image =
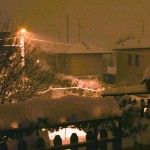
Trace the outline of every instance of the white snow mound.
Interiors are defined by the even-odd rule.
[[[10,104],[6,104],[0,105],[0,129],[17,128],[20,124],[22,128],[23,127],[28,127],[30,123],[35,122],[37,123],[38,118],[47,118],[51,124],[59,123],[72,122],[90,120],[103,118],[115,116],[121,116],[121,111],[116,100],[112,97],[96,98],[81,97],[70,95],[59,98],[51,99],[36,98],[27,101]]]

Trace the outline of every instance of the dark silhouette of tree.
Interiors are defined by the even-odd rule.
[[[0,11],[0,103],[4,104],[7,100],[7,102],[19,101],[23,101],[28,99],[35,95],[39,90],[46,89],[53,82],[54,78],[54,73],[51,66],[47,64],[46,70],[44,66],[46,62],[44,61],[45,57],[45,55],[38,46],[34,47],[28,44],[30,42],[26,41],[25,42],[25,58],[24,56],[25,65],[22,65],[22,61],[23,59],[21,55],[21,47],[20,43],[21,39],[20,35],[17,34],[13,35],[14,34],[7,31],[17,32],[16,31],[20,26],[25,26],[26,18],[23,18],[20,23],[19,21],[18,23],[14,22],[15,19],[10,17],[9,16],[4,18],[3,15],[5,12]],[[10,39],[9,37],[14,37],[12,36],[17,36],[17,38]]]
[[[23,101],[28,99],[35,95],[36,92],[44,87],[49,86],[49,85],[53,80],[53,73],[50,67],[46,70],[41,69],[42,67],[42,60],[40,63],[40,59],[42,59],[42,52],[38,51],[36,47],[32,47],[27,44],[25,44],[25,64],[26,65],[22,66],[22,61],[21,50],[20,46],[15,45],[19,45],[19,39],[13,40],[7,40],[7,38],[2,37],[3,40],[1,40],[0,45],[0,101],[3,105],[6,101],[10,102],[17,101]],[[5,46],[5,45],[9,45],[10,46]],[[3,32],[3,34],[5,33],[7,32]]]

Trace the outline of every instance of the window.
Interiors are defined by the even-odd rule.
[[[139,66],[140,64],[140,59],[139,55],[135,55],[135,66]]]
[[[132,55],[128,55],[128,65],[131,66],[132,64]]]

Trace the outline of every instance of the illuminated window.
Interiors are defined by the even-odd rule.
[[[128,55],[128,65],[131,66],[132,64],[132,55]]]
[[[135,55],[135,66],[139,66],[140,64],[140,59],[139,55]]]

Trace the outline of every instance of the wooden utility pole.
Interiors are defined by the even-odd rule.
[[[81,20],[80,19],[76,19],[78,20],[78,42],[82,41],[81,40]]]
[[[69,43],[69,16],[67,16],[67,43]]]
[[[145,32],[145,23],[143,19],[142,24],[142,36],[144,36]]]
[[[58,42],[60,43],[61,38],[60,37],[60,32],[58,32]]]

